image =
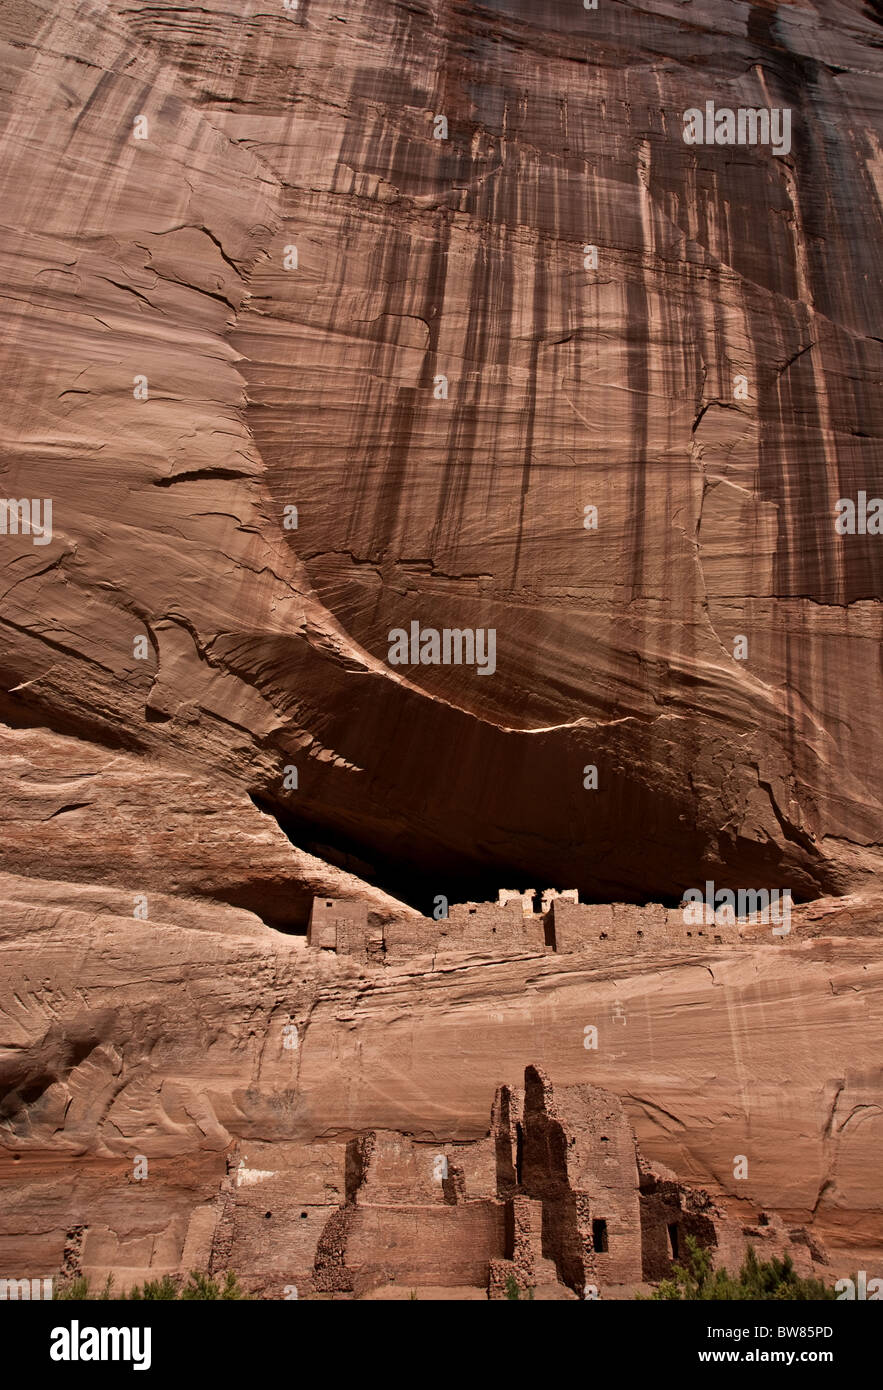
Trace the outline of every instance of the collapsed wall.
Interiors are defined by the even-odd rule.
[[[775,1213],[761,1212],[757,1220],[743,1223],[725,1214],[707,1191],[682,1184],[675,1174],[660,1164],[647,1162],[638,1150],[641,1221],[642,1272],[644,1281],[655,1282],[670,1276],[674,1262],[683,1262],[687,1252],[687,1238],[692,1237],[701,1248],[713,1250],[713,1267],[726,1267],[732,1274],[740,1268],[749,1243],[762,1261],[790,1256],[799,1277],[810,1277],[818,1273],[814,1264],[828,1264],[824,1245],[802,1226],[788,1227]]]

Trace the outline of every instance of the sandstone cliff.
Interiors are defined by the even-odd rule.
[[[38,1241],[47,1273],[59,1267],[70,1232],[92,1225],[93,1267],[179,1268],[195,1203],[215,1201],[231,1144],[317,1143],[377,1127],[451,1139],[484,1133],[488,1093],[528,1063],[620,1094],[647,1153],[735,1200],[775,1206],[852,1250],[879,1249],[879,1005],[882,536],[834,529],[838,500],[883,494],[879,256],[883,227],[880,14],[876,0],[558,4],[433,0],[275,3],[9,0],[0,23],[0,243],[4,328],[0,350],[0,483],[5,499],[52,500],[51,535],[0,534],[0,705],[3,799],[0,851],[0,1052],[4,1173],[19,1173],[0,1248],[11,1261]],[[303,933],[314,893],[362,900],[375,924],[407,930],[436,900],[492,899],[501,884],[578,887],[583,900],[676,903],[708,877],[723,886],[786,886],[808,907],[789,950],[720,947],[599,963],[588,957],[401,961],[380,971],[308,951]],[[681,115],[706,104],[791,111],[791,150],[684,143]],[[389,665],[388,632],[411,624],[496,631],[496,668]],[[129,1182],[136,1152],[156,1160],[161,1184]],[[584,1050],[584,1027],[607,1018],[608,1046]],[[747,1190],[732,1180],[733,1155],[754,1154]]]

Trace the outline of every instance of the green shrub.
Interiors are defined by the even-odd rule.
[[[89,1298],[88,1285],[88,1279],[82,1276],[77,1276],[71,1279],[60,1282],[53,1282],[52,1296],[53,1301],[82,1300]]]
[[[505,1296],[507,1300],[519,1300],[521,1297],[521,1291],[513,1273],[509,1273],[506,1280],[505,1289]],[[526,1296],[529,1301],[534,1300],[534,1288],[528,1287]]]
[[[194,1271],[180,1294],[181,1300],[240,1300],[248,1298],[239,1285],[235,1273],[228,1271],[222,1288],[215,1280],[200,1272]]]
[[[835,1290],[817,1279],[800,1277],[796,1274],[790,1255],[786,1254],[783,1260],[774,1257],[768,1262],[759,1261],[750,1245],[738,1276],[732,1276],[724,1269],[713,1270],[711,1251],[700,1248],[693,1237],[686,1236],[687,1255],[683,1264],[674,1264],[671,1278],[661,1282],[651,1297],[655,1300],[737,1301],[744,1300],[777,1301],[820,1301],[837,1299]]]
[[[179,1296],[176,1282],[170,1275],[166,1274],[160,1280],[146,1281],[143,1286],[134,1285],[128,1295],[128,1300],[139,1301],[168,1301],[177,1300]]]
[[[148,1280],[142,1285],[134,1285],[128,1293],[119,1296],[122,1300],[141,1301],[208,1300],[243,1300],[249,1297],[240,1286],[234,1272],[227,1272],[222,1285],[204,1273],[192,1271],[184,1288],[179,1288],[179,1281],[168,1273],[157,1280]],[[53,1286],[53,1299],[81,1301],[112,1298],[113,1275],[108,1276],[100,1293],[90,1292],[88,1277],[80,1275],[67,1280],[56,1282]]]
[[[109,1300],[115,1297],[112,1293],[113,1275],[109,1273],[100,1292],[94,1293],[90,1292],[88,1278],[82,1275],[53,1283],[53,1301]]]

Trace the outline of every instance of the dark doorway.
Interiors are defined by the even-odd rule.
[[[593,1250],[596,1252],[608,1252],[608,1238],[607,1223],[606,1219],[595,1219],[592,1223],[592,1234]]]
[[[544,939],[544,945],[556,952],[557,950],[554,921],[554,907],[550,906],[543,919]]]
[[[516,1126],[516,1151],[515,1166],[516,1184],[521,1187],[522,1181],[523,1149],[523,1129],[521,1123],[517,1121]]]

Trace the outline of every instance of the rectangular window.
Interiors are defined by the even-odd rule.
[[[608,1241],[607,1222],[603,1219],[595,1219],[592,1223],[592,1239],[594,1252],[608,1252]]]

